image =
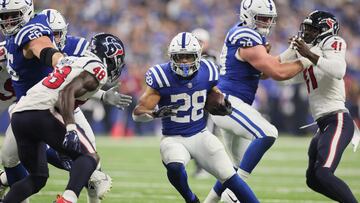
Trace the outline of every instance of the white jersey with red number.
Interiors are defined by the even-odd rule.
[[[99,83],[97,89],[91,92],[86,93],[80,97],[76,98],[77,104],[82,104],[96,92],[106,83],[107,79],[107,72],[105,67],[102,62],[98,58],[90,57],[65,57],[58,63],[55,70],[47,77],[42,80],[26,92],[26,96],[21,97],[15,108],[13,112],[19,112],[29,110],[41,110],[50,109],[57,106],[57,103],[60,91],[83,71],[86,71],[90,73],[95,76]]]
[[[293,83],[305,82],[309,98],[309,104],[312,115],[315,120],[331,112],[342,110],[346,110],[345,103],[345,86],[343,78],[344,74],[339,77],[336,77],[323,69],[320,68],[316,65],[311,65],[305,68],[303,72],[300,73],[290,80]],[[336,36],[332,36],[324,39],[315,46],[310,49],[312,52],[327,60],[339,61],[345,65],[346,43],[343,38]],[[332,64],[326,64],[327,69],[328,68],[336,69],[336,72],[341,72],[345,73],[346,69],[346,65],[341,66],[333,65]]]
[[[16,99],[13,87],[12,86],[10,75],[8,73],[6,67],[7,63],[6,62],[6,50],[4,46],[5,44],[5,40],[4,42],[0,42],[0,113],[1,113],[11,105]]]

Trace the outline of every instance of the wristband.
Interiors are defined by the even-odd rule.
[[[70,124],[66,125],[66,131],[69,131],[67,132],[72,131],[76,131],[77,127],[76,128],[76,124]]]

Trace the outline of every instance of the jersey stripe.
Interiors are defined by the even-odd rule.
[[[74,52],[74,55],[77,55],[81,49],[85,40],[84,38],[80,38],[79,42],[77,44],[76,48]]]
[[[169,80],[168,80],[166,75],[163,70],[160,66],[161,65],[156,65],[157,70],[160,72],[162,78],[165,82],[166,86],[170,87],[170,85]]]
[[[337,116],[337,124],[336,129],[331,142],[330,149],[328,156],[324,165],[324,167],[330,168],[335,158],[336,153],[337,149],[338,143],[340,139],[343,127],[343,113],[338,113]]]
[[[51,32],[50,29],[39,23],[35,23],[37,24],[32,24],[23,28],[20,32],[16,35],[15,40],[14,40],[17,45],[20,46],[23,39],[25,35],[29,33],[30,32],[35,29],[40,29],[38,30],[48,32],[49,36]]]
[[[212,72],[214,72],[212,67],[210,65],[208,61],[203,59],[200,61],[204,62],[209,70],[209,79],[207,80],[212,81],[214,80],[214,75],[213,77],[214,73]]]
[[[162,88],[164,86],[157,72],[154,68],[155,67],[151,67],[149,70],[151,71],[155,78],[160,88]]]
[[[88,46],[89,46],[89,42],[87,40],[84,47],[85,48],[83,48],[81,53],[80,56],[84,56],[85,52],[86,51]]]
[[[218,80],[219,78],[219,72],[216,65],[215,66],[214,62],[210,61],[209,62],[214,71],[215,75],[215,80]]]
[[[186,33],[184,32],[182,35],[182,45],[181,43],[183,49],[184,48],[185,48],[186,37]]]
[[[237,40],[244,37],[247,38],[251,39],[259,44],[262,44],[262,41],[257,38],[253,35],[249,33],[241,33],[237,35],[236,35],[231,42],[231,44],[235,44]]]
[[[247,33],[257,38],[261,41],[262,41],[262,39],[260,35],[260,34],[253,30],[249,28],[244,28],[246,27],[242,28],[241,28],[237,30],[228,37],[229,41],[233,41],[234,37],[240,33]]]

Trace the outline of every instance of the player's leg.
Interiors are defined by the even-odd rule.
[[[189,153],[185,147],[182,143],[183,137],[177,136],[175,137],[163,137],[160,144],[160,151],[163,163],[167,170],[167,175],[170,182],[177,190],[182,196],[186,202],[198,202],[196,195],[192,192],[188,184],[188,177],[185,168],[185,166],[191,158]]]
[[[97,169],[92,175],[89,180],[88,184],[86,188],[88,193],[88,203],[98,203],[101,201],[98,199],[102,199],[104,198],[106,193],[110,191],[112,184],[112,180],[110,176],[101,171],[100,162],[97,167]],[[77,108],[74,112],[74,118],[76,123],[83,131],[94,147],[96,150],[96,143],[95,136],[91,128],[91,127],[86,118],[80,109],[81,108]]]
[[[308,166],[306,173],[306,183],[308,187],[315,191],[325,195],[332,199],[336,201],[338,201],[335,196],[332,195],[326,188],[322,186],[321,182],[317,179],[316,174],[316,165],[318,153],[317,149],[320,136],[322,136],[319,129],[313,138],[312,138],[308,151],[308,155],[309,159]]]
[[[87,183],[91,175],[95,170],[99,160],[99,158],[96,153],[95,149],[90,142],[81,129],[78,128],[77,131],[81,145],[82,153],[77,153],[72,151],[68,151],[63,148],[62,144],[66,130],[64,123],[63,125],[62,117],[56,112],[45,111],[41,111],[40,113],[42,117],[46,118],[46,122],[43,122],[43,127],[44,131],[49,132],[45,137],[44,135],[44,140],[49,146],[53,148],[60,153],[70,156],[74,160],[70,171],[70,178],[66,187],[66,189],[63,195],[64,198],[72,202],[76,202],[79,196],[82,189]]]
[[[193,140],[189,139],[186,141],[192,143],[187,144],[190,153],[192,157],[198,161],[201,166],[211,174],[215,176],[223,185],[225,187],[231,189],[239,200],[243,202],[259,202],[254,194],[250,188],[236,173],[233,167],[232,161],[231,161],[226,152],[224,147],[219,139],[208,131],[206,130],[192,137]]]
[[[29,171],[29,175],[21,180],[13,184],[3,201],[5,203],[21,202],[32,195],[36,193],[45,186],[48,176],[48,170],[46,158],[46,145],[37,138],[42,135],[41,128],[40,129],[33,123],[34,119],[33,114],[21,113],[16,113],[12,115],[12,121],[11,123],[16,140],[18,148],[19,156],[20,160],[25,167]]]
[[[239,165],[238,174],[243,178],[247,178],[259,162],[265,153],[274,143],[278,135],[277,129],[264,118],[262,116],[259,112],[249,105],[237,98],[230,96],[228,98],[231,102],[233,107],[233,111],[231,115],[227,116],[213,116],[211,117],[216,125],[227,132],[232,135],[238,136],[237,147],[245,148],[248,144],[248,146],[244,154],[243,149],[232,150],[232,155],[234,160],[241,160]],[[213,188],[216,192],[216,194],[221,194],[225,189],[218,181]],[[208,198],[215,199],[215,192],[209,192]],[[249,143],[249,139],[253,139],[250,144]],[[225,138],[228,135],[224,135]]]
[[[8,184],[10,186],[19,180],[25,178],[28,174],[26,170],[22,164],[20,163],[18,155],[18,151],[16,141],[12,130],[11,125],[9,125],[6,131],[4,141],[1,150],[1,158],[2,164],[4,167],[6,173]]]
[[[351,140],[354,132],[354,124],[352,119],[348,113],[337,113],[337,114],[326,116],[318,121],[321,133],[318,144],[317,149],[318,149],[317,160],[315,167],[315,177],[325,189],[326,192],[322,194],[327,196],[340,202],[355,203],[357,201],[347,184],[339,178],[334,175],[334,173],[341,159],[342,154]]]

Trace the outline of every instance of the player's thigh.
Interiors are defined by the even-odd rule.
[[[6,131],[5,136],[1,150],[1,155],[2,165],[5,167],[11,168],[16,166],[19,162],[18,152],[16,140],[12,130],[11,125],[9,125]]]
[[[232,162],[227,153],[223,145],[219,139],[208,131],[204,131],[196,136],[196,143],[191,149],[191,154],[198,162],[203,168],[222,182],[223,182],[232,176],[235,172]]]
[[[160,150],[162,161],[166,164],[170,163],[175,162],[181,163],[185,165],[188,163],[191,158],[190,154],[186,147],[184,145],[182,141],[183,138],[179,136],[174,137],[168,136],[164,136],[161,141],[160,144]]]
[[[317,160],[318,166],[321,166],[331,168],[332,171],[335,171],[341,159],[343,153],[347,146],[350,142],[352,138],[354,131],[354,124],[352,118],[346,113],[338,113],[335,120],[333,120],[327,124],[328,127],[322,132],[319,138],[318,146],[318,151]]]
[[[255,138],[260,138],[268,136],[277,138],[278,132],[275,126],[274,126],[269,122],[255,109],[241,100],[233,96],[229,96],[228,98],[232,104],[233,110],[232,114],[228,116],[212,116],[213,121],[214,119],[215,124],[224,129],[229,131],[233,131],[234,134],[245,137],[250,139]]]
[[[95,148],[96,148],[96,143],[95,136],[92,129],[90,125],[80,108],[76,108],[74,112],[74,118],[77,125],[83,130],[85,135],[90,141]]]
[[[36,123],[37,120],[33,119],[33,114],[29,113],[22,114],[14,113],[12,119],[12,127],[16,140],[18,151],[19,158],[22,163],[29,172],[35,175],[44,176],[48,177],[48,171],[46,155],[46,144],[37,137],[42,136],[37,129],[42,126]]]

